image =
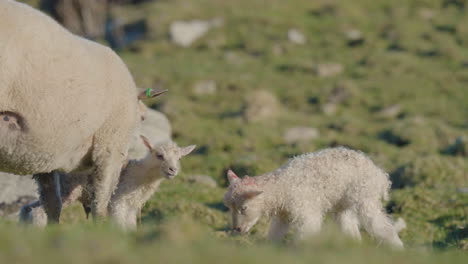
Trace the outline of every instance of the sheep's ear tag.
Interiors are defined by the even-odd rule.
[[[233,183],[240,180],[240,179],[230,168],[227,173],[227,177],[229,181],[229,183]]]
[[[167,92],[168,91],[167,89],[161,90],[156,90],[149,88],[139,94],[138,99],[140,100],[144,99],[153,98],[163,94]]]

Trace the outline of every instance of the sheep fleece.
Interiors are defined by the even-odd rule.
[[[109,135],[122,138],[113,143],[123,145],[114,149],[126,149],[131,135],[137,124],[137,105],[135,84],[127,68],[118,56],[108,48],[72,34],[46,15],[24,4],[8,0],[0,0],[0,114],[17,115],[21,128],[8,127],[0,125],[0,170],[20,174],[28,174],[48,172],[58,169],[69,172],[78,166],[91,147],[100,144],[93,142],[95,134],[100,132],[99,140]]]

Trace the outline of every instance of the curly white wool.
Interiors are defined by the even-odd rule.
[[[328,213],[332,213],[344,232],[355,238],[360,239],[359,226],[363,227],[376,238],[398,248],[402,249],[403,245],[391,221],[382,208],[381,199],[388,199],[388,193],[390,186],[388,174],[378,167],[363,153],[342,147],[325,149],[317,152],[301,155],[292,159],[275,171],[255,177],[245,177],[241,180],[231,170],[228,174],[230,185],[225,197],[225,204],[230,207],[233,214],[233,220],[234,228],[241,232],[247,232],[258,219],[260,214],[265,214],[272,218],[272,223],[269,234],[270,238],[274,240],[282,239],[292,225],[300,238],[320,231],[324,216]]]

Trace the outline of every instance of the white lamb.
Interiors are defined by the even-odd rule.
[[[278,169],[269,173],[255,177],[244,176],[241,180],[231,169],[227,175],[230,185],[224,197],[224,203],[231,210],[233,229],[238,232],[247,233],[259,219],[263,213],[272,218],[271,226],[268,234],[270,240],[282,240],[291,226],[295,229],[297,237],[303,238],[316,233],[320,231],[324,216],[329,213],[333,214],[343,232],[358,240],[361,238],[359,228],[361,226],[376,239],[396,248],[402,248],[403,244],[391,221],[382,208],[381,199],[388,199],[388,194],[390,183],[387,174],[362,153],[341,147],[325,149],[317,152],[305,154],[292,159]]]
[[[140,160],[131,160],[122,171],[116,191],[113,194],[108,209],[109,217],[124,229],[135,229],[137,224],[137,216],[145,202],[156,192],[159,186],[164,179],[172,179],[180,172],[180,164],[179,160],[184,156],[189,154],[195,147],[194,145],[186,147],[178,147],[176,143],[172,142],[166,142],[158,145],[153,148],[145,137],[141,136],[142,140],[149,150],[149,152],[146,157]],[[87,214],[89,213],[90,198],[87,188],[89,177],[89,173],[76,173],[73,175],[64,175],[60,178],[61,192],[64,207],[65,207],[77,201],[81,202]],[[20,221],[42,227],[46,225],[46,216],[40,201],[36,201],[23,207],[20,212]]]

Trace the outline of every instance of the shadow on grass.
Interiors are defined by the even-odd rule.
[[[446,249],[450,248],[457,247],[458,242],[465,239],[468,239],[468,226],[464,226],[460,227],[459,225],[453,224],[447,224],[456,220],[454,216],[442,216],[430,221],[430,222],[435,224],[447,230],[447,234],[444,239],[438,241],[434,241],[432,244],[433,247],[437,249]]]
[[[222,203],[224,202],[216,202],[212,203],[206,203],[205,205],[210,208],[213,209],[223,212],[227,212],[230,210]]]

